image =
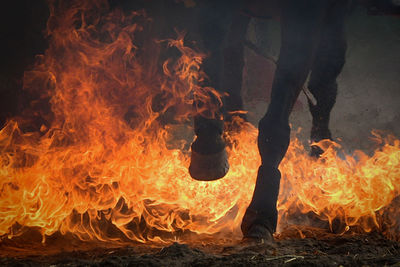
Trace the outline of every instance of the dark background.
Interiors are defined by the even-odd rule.
[[[45,0],[18,0],[16,1],[2,1],[0,9],[0,42],[1,46],[0,55],[0,126],[4,125],[5,120],[21,111],[27,103],[24,103],[24,96],[22,90],[22,79],[24,70],[31,66],[34,62],[35,55],[43,53],[47,47],[47,43],[44,34],[44,30],[46,27],[46,22],[49,15],[49,11]]]
[[[346,65],[338,80],[339,84],[339,93],[337,103],[333,110],[331,122],[333,135],[342,139],[349,148],[360,148],[367,149],[369,145],[368,138],[372,129],[384,130],[399,137],[400,133],[400,18],[395,16],[374,16],[370,13],[380,14],[379,10],[368,9],[356,5],[347,22],[348,48]],[[10,118],[22,112],[29,104],[35,96],[30,95],[22,89],[22,80],[24,71],[30,68],[35,60],[35,55],[44,53],[47,46],[47,40],[45,34],[46,23],[49,13],[46,0],[19,0],[2,3],[0,11],[0,36],[1,40],[0,61],[0,128]],[[246,99],[250,120],[256,123],[265,111],[269,98],[269,89],[273,75],[273,62],[246,48],[246,62],[243,88]],[[275,57],[279,54],[279,22],[272,20],[265,20],[253,19],[248,30],[248,39],[257,45],[264,55]],[[311,119],[304,96],[301,94],[292,117],[292,125],[296,128],[300,126],[304,129],[303,138],[307,140]],[[120,6],[126,9],[131,9],[144,4],[140,1],[111,0],[111,7]],[[153,9],[154,14],[165,12],[165,6],[160,4]],[[182,13],[185,9],[181,8],[171,17],[176,19],[183,18]],[[382,6],[383,1],[376,1]]]

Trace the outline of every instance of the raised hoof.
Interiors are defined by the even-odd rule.
[[[229,166],[227,153],[225,149],[224,149],[219,152],[212,154],[202,154],[198,153],[192,149],[191,156],[191,162],[189,168],[189,172],[192,178],[202,181],[211,181],[219,179],[225,176],[229,170]]]

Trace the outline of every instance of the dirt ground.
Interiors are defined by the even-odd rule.
[[[283,231],[277,235],[275,245],[244,245],[237,241],[224,241],[210,237],[187,244],[177,242],[163,245],[150,243],[142,244],[127,243],[123,244],[112,244],[108,242],[99,243],[78,241],[71,237],[56,234],[49,238],[44,245],[39,240],[39,235],[31,233],[30,235],[10,240],[4,237],[0,245],[0,266],[224,266],[246,266],[250,265],[267,266],[400,266],[400,243],[388,240],[378,233],[336,235],[321,229],[297,226]]]

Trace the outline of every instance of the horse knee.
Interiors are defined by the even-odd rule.
[[[262,165],[271,166],[277,168],[285,155],[289,145],[290,139],[290,128],[287,122],[286,123],[278,120],[271,119],[267,116],[260,120],[259,124],[258,147],[262,162]]]

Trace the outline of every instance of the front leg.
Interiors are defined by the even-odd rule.
[[[235,0],[226,5],[225,3],[217,1],[199,3],[202,5],[199,10],[199,34],[205,50],[209,53],[209,57],[205,59],[203,66],[205,72],[209,77],[206,86],[211,86],[224,94],[223,92],[227,93],[223,109],[217,111],[218,115],[225,113],[225,120],[230,120],[230,111],[237,111],[243,108],[241,95],[242,75],[242,71],[244,63],[243,56],[243,43],[248,23],[251,19],[240,14],[241,1]],[[195,133],[197,137],[191,147],[191,162],[189,168],[189,172],[193,179],[208,181],[215,180],[224,177],[229,169],[228,158],[226,150],[226,145],[222,137],[223,129],[223,120],[218,116],[215,118],[208,118],[198,114],[194,119]],[[195,104],[206,106],[210,103],[200,103],[197,99]],[[212,96],[209,101],[213,101]]]
[[[259,126],[258,146],[262,162],[259,168],[256,185],[251,202],[244,216],[241,227],[245,239],[272,241],[272,234],[276,229],[278,215],[276,206],[279,192],[280,179],[281,175],[278,168],[288,148],[290,138],[289,115],[310,70],[313,60],[314,52],[320,38],[321,26],[328,8],[334,0],[283,0],[281,21],[282,37],[280,57],[278,61],[271,93],[271,101],[266,114],[260,121]]]

